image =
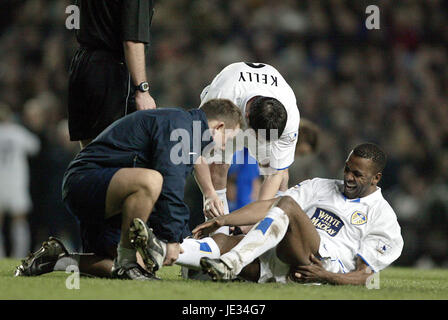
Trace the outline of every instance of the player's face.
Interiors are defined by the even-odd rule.
[[[351,199],[364,197],[372,193],[376,190],[376,186],[381,176],[381,173],[376,173],[374,170],[374,166],[371,160],[360,157],[350,154],[345,164],[344,173],[344,194],[347,198]]]
[[[223,126],[224,127],[220,127],[215,130],[214,131],[213,138],[216,145],[216,148],[219,149],[224,150],[228,141],[230,141],[235,138],[238,133],[240,130],[239,125],[237,128],[227,129]]]

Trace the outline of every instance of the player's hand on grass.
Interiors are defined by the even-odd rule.
[[[156,104],[149,92],[143,92],[137,91],[135,96],[136,108],[138,110],[143,110],[154,109],[156,108]]]
[[[206,196],[204,202],[204,209],[203,207],[204,214],[206,218],[211,219],[219,216],[224,215],[224,205],[222,201],[216,193],[214,193],[214,194],[210,196]]]
[[[166,255],[163,264],[165,266],[172,266],[179,256],[179,254],[183,253],[184,251],[180,245],[179,243],[167,243],[166,250]]]
[[[207,236],[211,233],[212,233],[221,227],[225,225],[223,222],[223,217],[225,216],[221,216],[207,221],[199,225],[195,228],[192,231],[193,237],[196,239],[200,239]]]

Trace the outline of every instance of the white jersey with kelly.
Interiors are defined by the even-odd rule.
[[[35,154],[40,150],[40,141],[35,135],[23,127],[13,123],[0,123],[0,210],[7,211],[26,211],[30,208],[29,189],[29,175],[28,156]]]
[[[356,266],[356,260],[358,256],[375,272],[384,269],[400,256],[403,246],[401,231],[395,212],[383,197],[380,188],[366,197],[354,199],[348,199],[343,194],[343,181],[315,178],[311,180],[307,180],[288,190],[285,194],[292,197],[300,206],[309,217],[319,233],[321,241],[319,250],[319,254],[333,262],[333,267],[342,272],[349,272],[354,270]]]
[[[261,164],[265,166],[269,165],[271,169],[281,170],[290,166],[294,160],[294,154],[297,141],[300,119],[300,115],[294,92],[279,72],[273,67],[269,65],[260,63],[249,63],[239,62],[231,64],[226,67],[213,79],[212,83],[203,90],[201,94],[201,106],[206,102],[212,99],[229,99],[238,106],[244,115],[247,103],[251,98],[258,96],[272,97],[280,101],[284,106],[287,112],[287,122],[284,130],[279,139],[268,144],[267,149],[262,152],[256,152],[257,146],[252,144],[247,146],[252,156]],[[230,159],[226,153],[226,162]]]

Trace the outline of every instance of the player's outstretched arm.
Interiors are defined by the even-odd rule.
[[[273,206],[278,202],[280,198],[276,198],[274,199],[264,200],[260,200],[249,204],[227,215],[220,216],[211,220],[205,222],[196,227],[192,232],[195,238],[201,238],[208,235],[216,230],[220,227],[225,226],[242,226],[251,225],[255,224],[261,220],[265,217],[269,209]]]
[[[286,186],[289,177],[288,173],[288,169],[284,170],[278,171],[273,174],[269,175],[265,175],[262,182],[258,192],[258,200],[266,200],[274,198],[279,191],[286,191],[286,188],[283,188],[282,184],[286,181]],[[249,232],[253,225],[245,225],[240,228],[243,233],[246,234]]]
[[[326,271],[323,267],[322,262],[313,255],[310,258],[312,264],[295,268],[291,275],[291,279],[297,282],[306,283],[311,283],[316,282],[333,284],[338,285],[364,285],[373,272],[370,268],[361,258],[357,257],[357,267],[355,271],[347,273],[334,273]]]
[[[261,200],[271,199],[275,197],[276,193],[280,190],[283,180],[287,177],[286,175],[288,174],[287,170],[280,170],[270,175],[266,175],[260,189],[258,199]]]

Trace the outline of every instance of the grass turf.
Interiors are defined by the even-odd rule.
[[[266,284],[258,284],[245,282],[217,283],[206,281],[185,280],[180,277],[180,268],[176,266],[163,268],[158,274],[164,281],[139,282],[133,281],[90,278],[80,277],[80,290],[73,289],[69,290],[66,286],[66,280],[69,275],[64,272],[55,272],[37,277],[13,277],[13,270],[20,261],[9,259],[2,259],[0,263],[0,300],[32,300],[36,299],[65,300],[129,300],[228,300],[307,300],[312,299],[349,300],[353,299],[360,300],[431,300],[448,299],[448,269],[442,269],[422,270],[409,268],[391,267],[381,272],[379,280],[380,289],[369,289],[363,286],[333,286],[329,285],[311,286],[292,283],[284,285],[272,283]]]

